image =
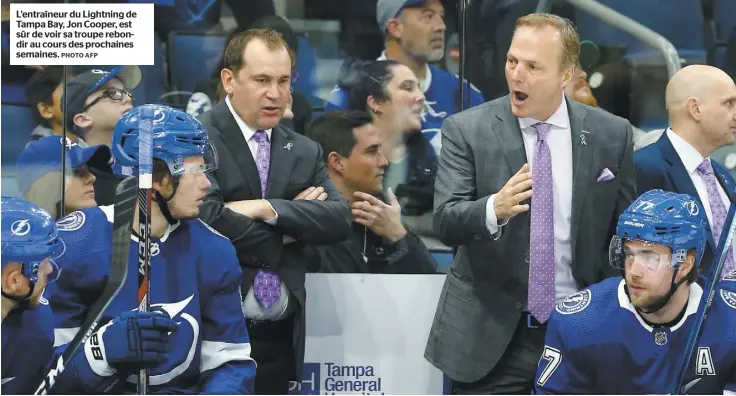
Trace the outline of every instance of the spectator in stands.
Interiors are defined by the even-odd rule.
[[[422,119],[421,118],[425,100],[417,78],[408,67],[396,61],[383,60],[379,61],[361,61],[345,62],[339,81],[340,86],[346,89],[348,109],[365,111],[371,114],[375,126],[382,135],[383,151],[387,156],[390,164],[387,169],[384,187],[395,191],[401,205],[405,223],[414,232],[424,237],[429,237],[433,234],[431,216],[434,194],[434,183],[437,165],[437,159],[433,148],[420,132]],[[440,243],[432,241],[433,246]]]
[[[588,81],[589,74],[597,64],[599,57],[599,49],[595,44],[589,41],[582,41],[580,44],[580,53],[578,66],[575,69],[572,79],[565,88],[565,94],[571,99],[597,108],[597,101],[593,94]]]
[[[30,140],[33,141],[47,136],[60,135],[62,134],[63,117],[61,107],[64,80],[63,75],[63,66],[47,66],[36,71],[27,82],[25,86],[25,94],[29,104],[32,108],[31,112],[35,121],[38,125],[31,133]],[[72,131],[68,129],[67,134],[68,138],[83,147],[87,147],[87,144]],[[68,77],[68,81],[72,80],[73,76],[71,73]]]
[[[369,114],[363,111],[336,111],[324,113],[310,125],[309,136],[321,146],[331,181],[352,206],[352,232],[348,240],[335,244],[314,247],[317,254],[310,272],[347,273],[436,273],[436,264],[423,242],[415,235],[407,231],[401,221],[401,207],[391,188],[384,190],[383,183],[388,161],[382,150],[384,135],[375,124]]]
[[[350,210],[347,202],[329,181],[320,145],[280,124],[289,98],[290,81],[294,55],[280,33],[267,29],[251,29],[233,38],[226,48],[221,78],[227,97],[200,118],[218,152],[219,168],[208,175],[212,185],[201,206],[201,219],[233,242],[238,253],[243,272],[243,307],[252,347],[252,356],[258,363],[255,394],[288,394],[290,382],[300,378],[304,360],[305,330],[305,271],[305,246],[337,243],[347,237],[350,230]]]
[[[107,164],[111,157],[109,148],[103,145],[84,147],[68,139],[66,143],[66,157],[65,164],[67,171],[64,186],[64,198],[62,204],[61,189],[62,167],[61,155],[63,138],[56,136],[49,136],[30,142],[20,154],[17,161],[17,168],[20,175],[17,179],[19,189],[24,199],[37,205],[44,209],[55,219],[59,219],[64,215],[76,210],[97,206],[94,187],[95,177],[90,171],[90,167]]]
[[[457,394],[531,394],[538,362],[543,351],[547,320],[558,302],[573,305],[583,300],[585,295],[568,296],[615,273],[608,261],[608,248],[618,217],[636,197],[631,128],[629,122],[610,113],[566,99],[563,92],[578,62],[580,40],[571,22],[556,15],[531,13],[518,19],[506,60],[506,78],[511,94],[449,117],[443,125],[443,153],[439,160],[436,183],[434,227],[442,242],[458,249],[444,286],[425,351],[425,358],[454,380]]]
[[[708,272],[729,208],[736,198],[736,183],[724,166],[709,157],[719,148],[734,144],[736,131],[736,85],[729,75],[717,68],[705,65],[691,65],[682,69],[673,76],[666,87],[665,97],[670,125],[656,142],[635,152],[634,159],[636,167],[637,189],[641,192],[657,189],[692,195],[701,202],[710,224],[708,243],[703,255],[701,271]],[[734,267],[734,255],[732,250],[727,256],[723,269],[722,276]]]
[[[436,153],[440,154],[441,140],[440,130],[443,120],[448,116],[461,110],[458,101],[459,80],[457,76],[429,64],[441,60],[445,52],[445,37],[444,8],[440,0],[379,0],[376,8],[378,25],[385,38],[385,51],[377,60],[395,60],[405,65],[419,78],[419,86],[425,95],[424,112],[422,116],[422,133],[435,149]],[[325,107],[326,111],[347,106],[347,93],[339,85],[331,94]],[[470,85],[465,88],[471,90],[470,107],[475,106],[485,102],[481,93],[475,86]]]
[[[124,113],[132,108],[132,90],[141,82],[141,73],[138,66],[119,66],[108,72],[96,69],[84,72],[75,77],[67,86],[67,106],[66,119],[70,124],[69,128],[73,131],[90,145],[103,145],[110,147],[114,128]],[[96,178],[95,185],[95,193],[97,202],[100,206],[114,204],[114,197],[118,179],[113,173],[109,163],[91,165],[90,170]]]
[[[195,87],[195,92],[190,99],[186,109],[187,113],[197,117],[206,111],[211,109],[213,105],[224,99],[225,93],[222,88],[220,74],[223,68],[224,58],[224,53],[211,78],[199,82]],[[228,38],[228,43],[239,34],[248,29],[272,29],[281,34],[291,50],[296,54],[299,49],[299,43],[296,35],[287,21],[282,17],[275,15],[269,15],[256,20],[251,27],[240,27],[231,32]],[[292,90],[287,112],[282,120],[282,124],[303,135],[311,117],[311,105],[304,94]],[[292,71],[292,78],[296,77],[296,64]]]

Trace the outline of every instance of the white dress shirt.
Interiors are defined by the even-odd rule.
[[[712,211],[705,181],[697,170],[697,168],[705,159],[696,149],[681,137],[668,128],[666,133],[683,164],[695,188],[705,210],[709,224],[713,225]],[[725,191],[720,183],[716,183],[720,197],[727,211],[730,209],[730,201]],[[733,252],[736,254],[736,248]],[[736,261],[736,255],[734,260]]]
[[[279,300],[268,310],[263,307],[255,298],[252,284],[243,301],[243,310],[245,317],[254,320],[279,320],[286,316],[294,310],[289,303],[289,292],[282,280],[280,287],[281,291]],[[258,144],[254,137],[256,131],[248,126],[234,110],[229,100],[227,95],[225,99],[226,104],[242,133],[247,143],[255,162],[258,146]],[[276,224],[279,215],[271,208],[276,215],[273,219],[265,221],[272,225]],[[265,130],[270,143],[271,141],[272,129]]]
[[[537,132],[532,126],[540,121],[553,125],[546,140],[550,150],[552,167],[554,209],[553,207],[554,229],[555,292],[556,302],[561,302],[569,295],[579,290],[572,274],[571,227],[573,175],[572,166],[572,143],[569,114],[566,102],[563,95],[559,108],[545,121],[541,121],[530,118],[519,118],[519,123],[524,143],[527,160],[533,173],[533,163],[537,140]],[[486,227],[492,235],[496,234],[502,226],[506,225],[508,219],[498,225],[494,209],[495,193],[487,200],[486,211]]]

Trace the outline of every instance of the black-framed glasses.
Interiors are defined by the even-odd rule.
[[[131,90],[112,88],[108,88],[103,91],[91,102],[82,109],[85,111],[94,105],[101,100],[107,97],[115,101],[121,101],[125,95],[133,99],[133,94]]]

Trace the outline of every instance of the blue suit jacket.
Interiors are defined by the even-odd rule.
[[[666,133],[663,133],[658,141],[634,152],[634,161],[636,169],[637,192],[641,194],[652,189],[658,189],[691,195],[703,204],[685,167]],[[726,192],[732,204],[736,204],[736,183],[726,168],[719,163],[711,160],[716,177]],[[708,242],[701,260],[700,272],[706,274],[713,260],[715,245],[710,227],[707,231]]]

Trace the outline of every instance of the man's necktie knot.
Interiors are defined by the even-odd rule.
[[[546,139],[548,135],[551,130],[552,125],[547,123],[543,123],[541,122],[533,125],[533,127],[536,131],[538,136],[538,140],[541,141],[547,140]]]
[[[268,136],[264,130],[257,130],[254,135],[253,137],[256,142],[260,144],[267,143],[268,143]]]
[[[709,159],[705,159],[698,165],[697,170],[702,176],[709,175],[713,175],[714,171],[711,163]]]

